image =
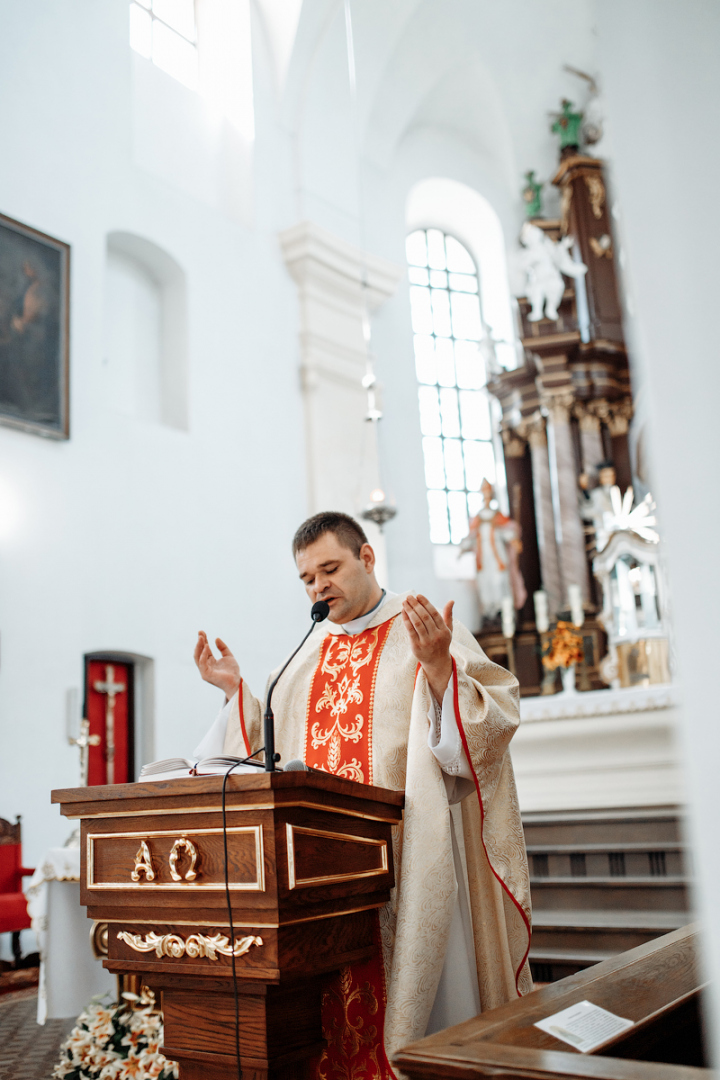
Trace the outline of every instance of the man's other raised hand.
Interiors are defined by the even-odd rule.
[[[215,644],[220,653],[220,659],[215,658],[205,632],[200,630],[194,652],[194,660],[203,679],[209,683],[223,690],[228,700],[237,692],[240,682],[240,666],[227,645],[219,638],[215,638]]]
[[[452,673],[452,661],[450,655],[453,622],[452,615],[454,600],[446,603],[442,616],[426,597],[419,595],[408,595],[403,602],[402,613],[404,624],[409,637],[412,651],[424,670],[432,691],[436,699],[441,702]]]

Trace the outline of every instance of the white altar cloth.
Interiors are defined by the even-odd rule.
[[[92,953],[89,936],[92,924],[80,902],[80,850],[76,848],[53,848],[48,850],[34,874],[25,887],[32,927],[37,936],[41,962],[39,980],[37,1022],[42,1025],[47,1019],[76,1017],[91,998],[109,991],[114,997],[116,993],[116,979]]]

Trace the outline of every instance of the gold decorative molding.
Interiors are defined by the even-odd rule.
[[[527,444],[526,440],[517,431],[509,427],[502,428],[502,438],[505,456],[509,458],[520,458],[524,456]]]
[[[249,952],[252,946],[263,946],[262,937],[252,935],[235,940],[233,949],[230,945],[230,940],[226,935],[216,934],[212,936],[200,934],[192,934],[186,939],[176,934],[160,934],[151,930],[143,936],[126,931],[119,931],[116,937],[135,951],[143,953],[154,952],[157,957],[181,958],[186,955],[191,958],[205,958],[215,962],[221,956],[241,956]]]
[[[600,420],[597,416],[590,412],[584,402],[576,402],[573,408],[573,415],[578,419],[580,430],[584,432],[593,433],[599,433],[601,426]]]
[[[542,396],[542,404],[553,423],[569,423],[570,415],[575,400],[574,393],[570,390],[562,390],[557,392],[545,392]]]
[[[569,228],[570,211],[572,202],[573,190],[571,183],[567,183],[562,187],[561,200],[561,231],[564,236],[568,234]]]
[[[588,411],[597,417],[600,421],[606,425],[611,436],[618,436],[627,434],[630,421],[633,415],[633,403],[628,399],[610,403],[604,399],[599,399],[588,403]]]
[[[596,219],[602,218],[605,201],[605,188],[602,179],[599,175],[590,175],[586,174],[584,178],[589,194],[590,203],[592,211]]]
[[[380,839],[353,836],[354,835],[307,828],[286,823],[287,854],[289,887],[291,889],[336,883],[386,874],[389,868],[387,841]],[[327,874],[310,877],[302,877],[297,874],[295,843],[295,837],[300,834],[325,839],[336,840],[378,849],[381,865],[369,869],[337,874]]]
[[[109,926],[107,921],[93,921],[89,935],[90,944],[94,956],[99,959],[108,956]]]
[[[600,238],[592,237],[589,240],[590,246],[594,254],[598,258],[604,258],[613,259],[613,246],[611,238],[608,234],[603,234]]]
[[[134,861],[134,868],[130,874],[132,882],[140,882],[141,873],[145,873],[146,880],[152,882],[155,878],[155,872],[152,863],[151,855],[146,841],[143,839]]]
[[[154,839],[173,837],[177,840],[178,830],[153,830],[140,832],[87,833],[86,888],[93,890],[134,890],[151,888],[153,892],[175,891],[180,890],[225,891],[224,880],[198,882],[186,874],[184,882],[176,867],[170,867],[171,882],[157,880],[157,872],[153,864],[149,843]],[[130,876],[132,881],[120,881],[96,880],[96,861],[95,848],[97,843],[131,839],[140,839],[140,847],[135,858],[135,867]],[[227,835],[249,834],[254,841],[254,863],[255,879],[247,882],[230,881],[229,888],[234,891],[265,891],[263,830],[261,824],[243,826],[232,826],[227,829]],[[223,827],[194,829],[193,836],[223,836]],[[146,873],[146,881],[140,881],[141,870]],[[197,877],[193,862],[189,870]],[[182,843],[188,838],[182,837],[178,843]],[[159,857],[155,850],[156,863]],[[196,859],[200,855],[196,849]]]
[[[628,431],[630,421],[633,415],[633,407],[631,401],[622,401],[613,406],[612,411],[607,423],[608,429],[611,436],[625,435]]]
[[[305,799],[273,802],[239,804],[225,808],[227,814],[244,814],[248,812],[274,810],[279,807],[286,808],[303,808],[355,817],[367,820],[396,824],[396,819],[391,816],[370,813],[323,804]],[[180,809],[175,807],[169,808],[122,810],[84,814],[80,813],[68,815],[69,818],[94,821],[106,818],[140,818],[144,816],[174,816],[182,819],[189,814],[201,814],[222,813],[222,806],[184,806]],[[176,835],[183,826],[178,826],[175,830],[169,831],[163,835]],[[132,835],[141,836],[145,833],[136,833]]]
[[[197,875],[195,868],[197,862],[198,854],[196,847],[187,837],[181,837],[174,843],[170,853],[169,860],[170,874],[173,881],[182,881],[182,875],[177,872],[177,864],[180,854],[181,849],[185,849],[190,856],[191,864],[184,876],[186,881],[192,881],[196,879]]]
[[[539,412],[530,417],[522,421],[517,427],[518,432],[521,437],[526,439],[532,448],[537,449],[541,449],[547,446],[546,420]]]

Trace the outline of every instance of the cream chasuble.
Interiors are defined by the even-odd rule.
[[[402,1046],[425,1035],[443,968],[453,925],[458,919],[457,845],[449,809],[454,785],[464,785],[470,793],[460,804],[480,1005],[484,1012],[533,989],[527,959],[530,935],[530,893],[524,841],[508,745],[519,721],[519,690],[511,673],[489,661],[469,632],[456,622],[451,647],[455,673],[443,706],[443,727],[450,697],[464,756],[448,770],[457,773],[457,781],[447,776],[427,741],[435,700],[412,652],[400,613],[403,597],[389,597],[373,611],[363,631],[321,623],[286,670],[275,690],[276,748],[284,762],[297,758],[348,778],[406,792],[404,819],[394,838],[396,888],[379,917],[384,983],[371,1014],[382,1038],[388,1059]],[[243,756],[262,745],[262,704],[243,683],[230,703],[224,751]],[[352,1037],[349,1044],[358,1050],[357,1070],[345,1055],[343,1076],[382,1080],[393,1075],[381,1050],[358,1047]],[[330,1054],[318,1064],[318,1078],[337,1080],[341,1074],[332,1068],[332,1031],[325,1031],[331,1038]],[[361,975],[372,983],[370,971]]]

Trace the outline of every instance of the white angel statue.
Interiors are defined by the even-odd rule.
[[[587,265],[574,261],[569,250],[573,242],[571,237],[566,237],[557,243],[553,241],[537,226],[525,221],[520,234],[520,240],[524,249],[521,253],[521,264],[527,276],[526,294],[532,305],[529,321],[540,321],[544,316],[552,320],[558,319],[558,308],[563,296],[565,285],[562,274],[578,279],[587,273]]]

